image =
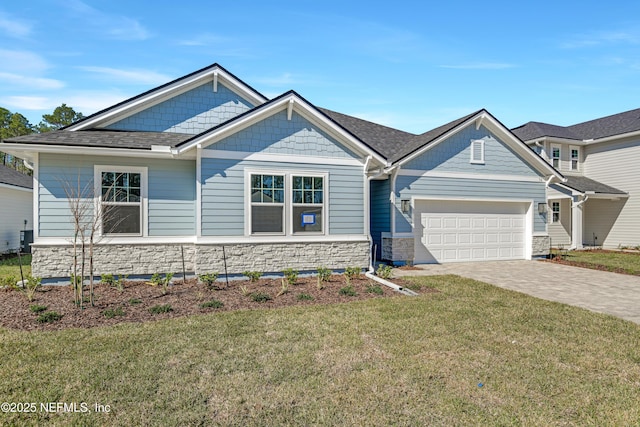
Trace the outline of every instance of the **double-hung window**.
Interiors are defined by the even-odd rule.
[[[302,173],[293,171],[284,173],[269,173],[257,171],[248,173],[250,200],[249,202],[250,210],[247,222],[248,231],[249,235],[271,234],[292,235],[317,234],[324,234],[326,221],[326,183],[327,175],[323,173]]]
[[[552,202],[552,223],[556,223],[560,222],[560,202]]]
[[[95,174],[98,202],[96,214],[102,235],[127,236],[143,236],[144,232],[144,206],[146,195],[146,168],[132,168],[97,166]]]
[[[577,171],[579,167],[579,149],[576,147],[572,147],[571,146],[570,151],[571,170]]]
[[[554,168],[558,169],[560,168],[561,156],[561,150],[560,146],[553,146],[551,147],[552,155],[552,164]]]

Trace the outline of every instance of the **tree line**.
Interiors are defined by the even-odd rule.
[[[12,112],[6,108],[0,107],[0,140],[4,140],[8,138],[32,134],[33,133],[42,133],[57,130],[85,117],[81,112],[77,112],[71,107],[64,103],[56,108],[51,114],[44,114],[39,124],[35,125],[31,124],[25,116],[18,112]],[[22,159],[0,151],[0,163],[24,173],[30,175],[32,171],[23,164]]]

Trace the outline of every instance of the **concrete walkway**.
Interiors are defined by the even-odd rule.
[[[611,315],[640,324],[640,277],[567,266],[543,261],[502,261],[498,262],[452,263],[441,265],[418,265],[422,270],[394,270],[394,276],[454,274],[474,279],[543,299],[567,304]]]

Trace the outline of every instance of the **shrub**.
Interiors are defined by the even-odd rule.
[[[216,309],[221,308],[225,305],[222,302],[214,299],[215,300],[208,301],[200,305],[201,308],[211,308]]]
[[[265,293],[257,292],[258,293],[253,293],[251,296],[252,300],[255,302],[263,303],[272,300],[271,296]]]
[[[248,270],[241,273],[245,276],[251,281],[249,282],[257,282],[262,275],[262,273],[257,271],[248,271]]]
[[[154,273],[151,278],[149,283],[153,286],[162,286],[162,294],[164,295],[168,292],[168,287],[173,276],[173,273],[167,273],[164,278],[158,273]]]
[[[200,281],[204,283],[207,287],[212,288],[213,288],[216,281],[220,273],[216,272],[211,272],[213,273],[208,273],[199,275],[199,277]]]
[[[339,292],[340,295],[349,296],[356,296],[357,294],[353,286],[349,285],[340,289]]]
[[[103,315],[107,318],[109,319],[113,318],[117,316],[124,316],[125,314],[124,309],[123,311],[122,307],[118,307],[114,309],[107,309],[103,311]]]
[[[32,276],[27,276],[26,283],[23,284],[23,290],[29,302],[33,301],[36,292],[41,286],[41,278],[37,278]]]
[[[37,321],[40,323],[49,323],[54,322],[60,320],[63,316],[57,312],[51,311],[50,312],[46,312],[41,314],[37,317]]]
[[[366,292],[371,293],[378,295],[383,295],[384,293],[382,288],[381,287],[381,286],[373,284],[369,284],[371,285],[367,285]]]
[[[128,275],[119,275],[117,280],[115,280],[115,285],[118,290],[122,292],[124,289],[124,283],[128,277]]]
[[[297,282],[299,272],[298,271],[291,268],[289,268],[282,271],[289,285],[295,285]]]
[[[314,299],[314,297],[310,295],[305,293],[302,293],[298,295],[297,299],[301,301],[310,301]]]
[[[129,304],[132,305],[137,305],[142,303],[142,300],[138,298],[133,298],[129,300]]]
[[[17,277],[12,275],[6,275],[8,276],[0,277],[0,287],[4,287],[15,288],[18,281]]]
[[[150,308],[149,307],[149,312],[152,314],[156,315],[157,314],[168,313],[172,311],[174,311],[173,310],[170,304],[166,304],[164,305],[157,305]]]
[[[361,275],[361,268],[359,267],[346,267],[345,272],[345,277],[348,284],[350,284],[353,279]]]
[[[323,267],[318,267],[317,270],[318,277],[320,281],[324,282],[329,280],[331,276],[332,272],[330,269]]]
[[[387,265],[380,264],[377,269],[375,274],[383,279],[388,279],[391,277],[392,273],[392,267]]]
[[[114,276],[111,274],[105,274],[101,275],[101,283],[111,286],[114,286],[115,282]]]
[[[34,313],[38,313],[46,311],[48,307],[47,306],[39,305],[31,305],[30,307],[30,311]]]
[[[76,285],[78,285],[82,284],[83,280],[82,276],[81,275],[77,275],[71,274],[70,277],[70,284],[78,286]]]

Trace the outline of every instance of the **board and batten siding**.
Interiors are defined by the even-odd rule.
[[[610,186],[629,193],[629,198],[625,201],[621,199],[609,206],[605,203],[598,203],[593,199],[586,202],[588,211],[585,215],[585,241],[590,243],[592,233],[599,233],[600,244],[607,248],[615,248],[619,246],[633,246],[640,245],[640,177],[639,173],[640,157],[640,139],[630,139],[619,141],[595,144],[585,146],[584,172],[586,176]],[[602,228],[607,221],[613,221],[611,228],[604,239]],[[614,218],[604,218],[613,216],[618,215]]]
[[[217,92],[213,91],[213,82],[209,82],[169,99],[107,126],[107,129],[120,130],[170,132],[194,134],[198,134],[237,116],[251,109],[254,105],[226,87],[221,82],[217,86]]]
[[[422,176],[411,176],[401,175],[396,178],[395,231],[399,233],[409,233],[413,231],[411,212],[404,215],[401,210],[401,200],[416,197],[441,198],[445,199],[450,198],[474,200],[480,199],[509,201],[509,199],[518,200],[532,200],[535,206],[539,203],[546,203],[545,182],[516,181],[455,178],[446,178]],[[533,215],[534,220],[533,232],[546,232],[546,217],[542,215],[535,209]]]
[[[33,194],[31,189],[22,189],[15,187],[0,185],[0,253],[14,251],[20,247],[20,231],[25,229],[25,225],[24,221],[27,220],[26,230],[33,229]]]
[[[303,171],[321,173],[328,172],[328,183],[324,185],[328,188],[328,234],[334,235],[345,234],[364,234],[364,186],[361,166],[330,165],[286,162],[273,162],[208,158],[204,157],[201,161],[202,179],[202,236],[245,236],[245,169],[262,170],[276,173],[280,171],[286,172]]]
[[[195,236],[195,195],[196,191],[195,160],[165,160],[91,156],[74,156],[42,153],[39,159],[39,237],[72,237],[73,233],[72,217],[64,187],[66,183],[86,190],[90,197],[93,192],[94,165],[148,167],[148,236]]]

